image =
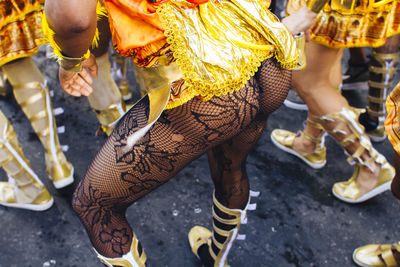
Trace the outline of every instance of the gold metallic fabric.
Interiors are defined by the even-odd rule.
[[[311,40],[329,47],[336,48],[361,47],[369,46],[370,47],[377,47],[382,46],[387,38],[396,34],[400,33],[400,0],[369,0],[330,0],[324,7],[317,17],[316,22],[311,29]],[[306,3],[306,0],[289,0],[286,13],[290,14],[296,11]]]
[[[105,4],[108,14],[114,41],[118,50],[125,55],[133,56],[136,63],[142,67],[149,67],[161,65],[168,65],[174,59],[181,74],[181,82],[176,84],[178,91],[184,89],[185,97],[184,101],[177,101],[174,106],[182,104],[195,96],[207,100],[216,95],[226,94],[240,89],[257,70],[263,60],[275,56],[283,68],[291,69],[298,66],[298,57],[299,53],[294,40],[289,32],[268,9],[268,2],[261,0],[212,0],[200,5],[192,4],[184,0],[170,0],[158,6],[150,7],[148,3],[141,0],[106,0]],[[117,23],[121,23],[125,26],[120,28]],[[130,33],[135,29],[135,34]]]
[[[293,38],[288,31],[267,8],[262,1],[252,0],[231,0],[211,1],[201,5],[193,5],[184,0],[170,0],[159,7],[157,11],[172,51],[187,86],[194,96],[199,95],[206,101],[215,95],[227,94],[242,87],[257,70],[263,60],[273,56],[279,61],[284,68],[293,68],[297,66],[298,52]]]
[[[40,1],[36,0],[11,0],[7,1],[0,1],[0,66],[16,59],[33,55],[38,52],[38,46],[45,43],[45,39],[42,31],[41,30],[41,22],[40,13],[42,9]]]

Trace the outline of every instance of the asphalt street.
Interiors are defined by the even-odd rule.
[[[296,131],[301,128],[307,112],[291,110],[283,106],[271,115],[267,127],[257,145],[249,155],[247,167],[252,190],[261,192],[260,198],[252,200],[257,203],[257,210],[248,212],[248,223],[240,230],[247,235],[246,241],[237,241],[230,254],[229,262],[231,266],[269,266],[273,267],[300,266],[354,266],[351,258],[354,248],[365,244],[379,242],[390,243],[399,241],[399,210],[399,205],[389,191],[362,204],[350,205],[335,199],[330,192],[333,183],[347,179],[351,176],[353,168],[347,164],[343,151],[331,138],[327,140],[327,166],[319,170],[312,169],[298,159],[279,150],[270,142],[270,133],[275,127]],[[102,265],[96,258],[84,229],[70,205],[72,190],[56,191],[51,182],[46,176],[43,149],[26,118],[12,96],[0,98],[0,108],[10,120],[27,157],[55,199],[55,205],[47,211],[39,212],[0,207],[0,267],[82,266],[93,267]],[[148,257],[148,266],[200,266],[199,262],[191,252],[187,239],[188,230],[195,225],[211,226],[212,185],[206,156],[202,156],[179,173],[169,182],[138,201],[128,209],[127,217],[142,243]],[[54,90],[53,105],[64,109],[65,113],[56,117],[57,125],[66,127],[66,132],[60,135],[61,144],[70,146],[65,155],[74,166],[77,183],[83,177],[91,160],[106,138],[94,136],[98,125],[85,97],[75,98],[64,93],[58,84],[56,62],[45,57],[44,49],[33,58],[48,79],[48,86]],[[359,106],[364,105],[366,92],[355,92],[347,95],[352,103]],[[392,162],[392,150],[389,141],[374,145],[384,155]],[[132,71],[130,71],[131,89],[137,94]],[[0,180],[6,180],[6,175],[2,173]]]

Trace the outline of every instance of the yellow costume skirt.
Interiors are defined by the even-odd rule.
[[[240,89],[257,70],[263,60],[274,56],[283,68],[291,69],[298,66],[298,50],[294,40],[289,32],[268,9],[269,2],[262,0],[212,0],[200,5],[190,3],[184,0],[171,0],[154,5],[144,0],[105,0],[104,4],[107,10],[114,42],[118,51],[124,55],[133,57],[136,64],[150,70],[143,69],[144,77],[150,71],[149,77],[154,77],[156,71],[150,69],[173,64],[173,67],[161,71],[169,77],[162,79],[168,83],[168,89],[172,91],[166,108],[172,108],[180,105],[196,96],[204,100]],[[150,82],[146,78],[148,91],[167,87],[159,82]]]
[[[400,155],[400,98],[400,83],[398,83],[389,96],[386,101],[386,109],[388,114],[385,121],[385,128],[388,138],[392,145],[395,151]]]
[[[30,56],[38,52],[38,47],[46,42],[41,27],[41,21],[40,14],[42,7],[39,0],[6,0],[0,0],[0,66],[19,58]]]
[[[336,48],[359,47],[377,47],[382,46],[387,38],[396,34],[400,33],[400,0],[382,0],[376,3],[372,0],[331,0],[324,7],[317,17],[316,22],[311,29],[311,40],[329,47]],[[297,10],[305,4],[306,0],[289,0],[286,13],[291,14]]]

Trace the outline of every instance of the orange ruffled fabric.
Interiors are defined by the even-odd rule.
[[[378,47],[383,45],[388,37],[400,33],[400,1],[397,0],[391,1],[382,0],[376,3],[372,0],[330,0],[324,7],[317,17],[316,22],[311,29],[311,40],[326,46],[334,48],[363,47]],[[301,6],[305,4],[306,0],[289,0],[286,13],[290,14],[298,10]]]
[[[160,56],[164,54],[169,50],[164,33],[162,29],[160,20],[154,6],[145,0],[105,0],[104,5],[111,16],[109,16],[109,21],[112,34],[113,42],[116,46],[116,50],[123,56],[133,57],[134,62],[141,67],[148,67],[154,65]]]

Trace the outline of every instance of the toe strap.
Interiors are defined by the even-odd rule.
[[[386,265],[387,266],[397,266],[397,263],[394,257],[391,249],[389,250],[383,251],[381,255],[381,258]]]
[[[381,259],[385,264],[387,266],[400,266],[400,253],[398,249],[400,248],[400,246],[396,245],[392,245],[390,249],[385,250],[384,249],[380,255]],[[399,254],[397,258],[397,260],[394,254],[396,252]]]

